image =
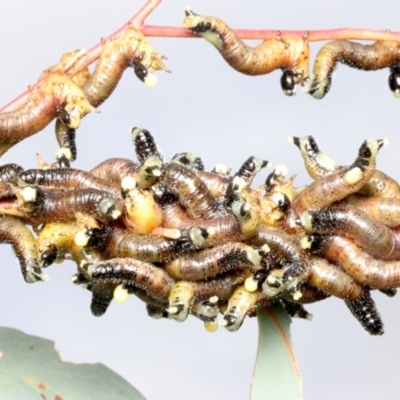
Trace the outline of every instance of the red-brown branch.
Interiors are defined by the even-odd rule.
[[[383,40],[400,41],[400,32],[395,32],[371,30],[346,28],[322,30],[301,30],[291,31],[289,30],[279,31],[282,37],[291,38],[302,38],[306,34],[309,41],[340,40],[338,39],[369,40]],[[129,26],[133,26],[141,30],[145,36],[154,37],[167,37],[196,38],[197,36],[185,28],[162,26],[143,25],[146,19],[163,0],[147,0],[144,6],[128,21],[123,26],[106,38],[112,38],[120,34]],[[96,61],[100,55],[102,47],[102,43],[100,42],[87,51],[86,55],[68,71],[68,75],[72,75]],[[240,39],[270,39],[276,37],[278,30],[266,30],[238,29],[234,31]],[[0,113],[14,110],[20,108],[26,101],[30,91],[26,91],[6,105],[0,109]]]

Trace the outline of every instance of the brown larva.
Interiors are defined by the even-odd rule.
[[[186,16],[183,22],[185,26],[193,32],[198,34],[215,46],[227,63],[236,70],[247,75],[260,75],[269,73],[277,69],[281,69],[284,73],[281,80],[281,85],[285,94],[290,95],[295,94],[295,89],[297,84],[302,84],[309,79],[309,47],[306,38],[300,39],[286,39],[277,34],[276,38],[264,40],[261,44],[254,48],[246,45],[222,20],[214,17],[206,17],[198,15],[187,8],[185,11]]]

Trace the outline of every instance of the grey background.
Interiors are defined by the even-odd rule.
[[[159,86],[150,90],[140,83],[131,71],[127,71],[114,94],[101,108],[101,114],[87,116],[78,132],[78,160],[73,166],[87,169],[110,157],[134,157],[128,128],[134,125],[147,127],[156,137],[167,158],[179,151],[192,151],[202,156],[207,167],[223,162],[235,170],[248,156],[253,155],[287,165],[291,173],[299,175],[296,181],[299,186],[310,182],[297,149],[286,142],[288,136],[314,135],[323,150],[341,163],[351,163],[363,138],[388,136],[391,145],[382,150],[378,160],[379,168],[399,179],[399,100],[394,99],[387,86],[388,71],[361,72],[342,66],[338,68],[330,94],[320,102],[299,92],[295,98],[285,98],[279,87],[279,72],[260,77],[246,77],[228,68],[214,48],[201,39],[150,39],[158,50],[169,57],[167,64],[174,73],[159,73]],[[48,271],[52,279],[46,284],[27,285],[22,281],[16,261],[9,246],[2,246],[0,277],[0,324],[55,340],[63,360],[79,362],[102,362],[120,374],[141,390],[148,399],[248,399],[257,342],[256,320],[249,318],[235,335],[221,329],[216,334],[207,334],[198,320],[190,318],[183,324],[167,321],[156,321],[147,317],[144,305],[133,297],[125,305],[113,304],[103,318],[94,318],[89,311],[90,293],[72,285],[69,280],[76,268],[70,263],[52,266]],[[296,319],[292,324],[293,342],[303,376],[305,399],[397,399],[400,349],[399,338],[398,298],[390,299],[376,292],[375,297],[386,326],[385,336],[376,338],[368,336],[349,313],[342,301],[333,298],[307,308],[315,314],[312,323]],[[41,1],[14,0],[2,3],[0,15],[0,65],[1,77],[0,104],[5,104],[34,83],[42,70],[57,61],[62,53],[78,48],[88,48],[120,26],[142,5],[142,1]],[[353,1],[217,1],[193,0],[190,4],[197,13],[218,16],[236,28],[309,29],[333,28],[346,26],[398,30],[398,1]],[[48,162],[53,160],[57,145],[52,127],[21,143],[3,156],[2,163],[16,162],[26,167],[36,166],[35,153],[39,152]],[[148,23],[181,26],[184,2],[166,0],[149,19]],[[312,45],[313,55],[322,44]],[[266,177],[265,171],[258,182]]]

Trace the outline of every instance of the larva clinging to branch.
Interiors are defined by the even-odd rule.
[[[386,41],[377,41],[370,45],[365,45],[345,40],[337,40],[325,44],[320,50],[316,57],[313,72],[314,76],[309,92],[314,98],[321,99],[327,94],[330,88],[332,80],[332,75],[339,62],[354,68],[368,71],[386,68],[390,68],[391,72],[389,79],[389,86],[396,97],[400,97],[400,88],[398,76],[398,72],[400,59],[400,42]]]
[[[188,8],[184,8],[186,16],[183,22],[185,26],[193,32],[198,34],[215,46],[227,63],[236,70],[247,75],[261,75],[269,73],[276,69],[280,69],[284,72],[281,81],[281,87],[286,95],[295,95],[296,84],[302,84],[308,80],[309,74],[309,47],[306,38],[300,39],[284,39],[278,34],[276,38],[264,40],[261,44],[256,47],[249,47],[240,39],[236,35],[222,20],[214,17],[206,17],[196,14]]]

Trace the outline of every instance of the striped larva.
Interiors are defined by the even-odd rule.
[[[380,259],[391,260],[396,260],[400,258],[400,237],[398,232],[393,231],[378,220],[362,211],[352,206],[341,206],[317,211],[306,211],[296,220],[302,227],[308,231],[344,236],[352,239],[366,252],[372,256]]]
[[[208,300],[211,305],[215,307],[219,300],[228,300],[236,288],[244,282],[245,278],[244,274],[232,271],[233,272],[213,278],[215,279],[196,282],[180,281],[173,286],[169,295],[169,305],[168,312],[172,318],[182,323],[187,318],[191,304],[195,299],[199,300]]]
[[[327,235],[313,234],[302,239],[302,247],[308,249],[313,253],[322,257],[339,266],[358,283],[380,289],[395,288],[400,286],[400,261],[388,261],[378,260],[367,254],[362,250],[350,239],[337,236]]]
[[[164,265],[165,271],[174,278],[181,280],[197,281],[213,277],[230,270],[249,268],[253,268],[259,265],[263,252],[261,249],[257,250],[245,244],[238,242],[231,242],[208,249],[202,250],[197,253],[192,253],[187,256],[179,257],[172,261]]]
[[[237,331],[241,326],[247,314],[253,311],[258,306],[262,304],[270,304],[273,300],[265,294],[259,291],[249,292],[242,286],[239,286],[235,291],[229,300],[227,309],[222,320],[219,321],[219,325],[225,327],[228,331],[233,332]]]
[[[374,335],[382,335],[384,332],[384,326],[379,313],[377,309],[368,289],[364,288],[361,295],[357,299],[353,300],[345,300],[345,303],[355,318],[359,321],[362,326],[369,334]]]
[[[32,89],[26,102],[22,107],[14,111],[0,114],[0,156],[18,142],[38,132],[44,128],[55,118],[60,116],[69,127],[74,129],[79,127],[81,118],[90,112],[95,112],[96,110],[89,102],[80,88],[68,77],[64,74],[61,67],[50,72],[44,72],[42,80]]]
[[[109,255],[113,258],[133,258],[152,263],[159,262],[167,262],[171,261],[178,256],[189,252],[195,250],[195,246],[191,242],[189,237],[183,236],[177,239],[171,239],[159,236],[151,235],[140,235],[129,233],[126,229],[116,226],[111,228],[105,239],[105,246]]]
[[[130,130],[136,153],[137,159],[141,165],[150,157],[155,157],[159,158],[162,163],[163,158],[157,147],[153,136],[148,130],[141,128],[136,127],[132,127]]]
[[[89,215],[100,221],[108,221],[118,219],[122,214],[123,205],[120,201],[110,196],[108,192],[94,189],[79,189],[72,191],[47,191],[42,188],[34,186],[28,186],[20,190],[19,196],[23,202],[26,217],[30,223],[36,226],[45,223],[74,221],[78,213]]]
[[[57,141],[62,149],[69,149],[71,156],[69,161],[74,161],[77,157],[76,134],[76,130],[70,127],[61,121],[61,119],[57,118],[55,128],[55,132]]]
[[[28,185],[39,185],[45,187],[73,190],[78,189],[88,189],[88,188],[106,192],[115,199],[122,200],[121,191],[120,187],[115,184],[97,177],[86,171],[72,168],[59,168],[55,169],[32,169],[26,170],[20,174],[18,182],[21,187]]]
[[[128,66],[133,67],[135,73],[147,86],[152,87],[158,82],[153,72],[159,70],[170,71],[163,65],[162,61],[165,57],[160,55],[152,46],[141,32],[131,27],[126,29],[124,33],[115,38],[104,41],[102,53],[93,73],[81,88],[92,105],[97,106],[104,102],[111,94],[116,87],[124,71]]]
[[[24,280],[28,283],[32,283],[38,281],[46,280],[47,278],[41,271],[39,267],[38,253],[34,236],[26,225],[19,220],[12,217],[4,216],[0,216],[0,243],[11,244],[14,252],[19,262],[20,267]]]
[[[386,140],[367,139],[363,143],[359,150],[358,155],[354,163],[346,167],[341,167],[330,174],[320,179],[313,182],[300,192],[296,198],[292,203],[292,212],[297,216],[307,210],[314,209],[319,209],[328,206],[333,203],[344,198],[350,194],[357,192],[365,183],[369,181],[375,170],[376,162],[376,157],[381,147],[386,144]]]
[[[277,69],[281,69],[283,73],[281,80],[281,85],[285,94],[290,95],[295,95],[296,84],[302,84],[308,80],[309,76],[309,48],[306,35],[301,39],[285,39],[278,33],[275,39],[264,40],[261,44],[254,48],[246,45],[223,21],[214,17],[206,17],[198,15],[186,7],[185,12],[186,16],[183,22],[186,27],[193,32],[198,34],[212,44],[220,53],[225,60],[231,67],[240,72],[249,75],[260,75],[269,73]]]
[[[212,218],[222,216],[227,214],[216,199],[209,191],[207,187],[193,170],[176,163],[172,163],[167,165],[161,177],[161,183],[167,187],[170,192],[179,198],[179,201],[185,209],[188,215],[193,218]]]
[[[328,92],[331,86],[333,72],[339,62],[354,68],[367,71],[380,69],[397,66],[400,61],[400,43],[393,41],[378,41],[369,45],[365,45],[345,40],[338,40],[326,43],[319,51],[316,57],[313,70],[314,77],[309,92],[315,99],[322,99]],[[395,78],[396,72],[392,70],[392,74],[390,80],[390,88],[398,98],[399,93]]]
[[[144,290],[154,298],[162,300],[168,297],[172,287],[175,283],[174,279],[166,273],[164,269],[156,267],[153,264],[138,260],[129,258],[115,258],[106,261],[102,261],[89,266],[88,268],[92,281],[96,284],[106,284],[134,286]]]
[[[289,138],[289,142],[293,143],[299,148],[304,161],[305,166],[310,176],[314,179],[318,179],[328,175],[339,168],[339,164],[320,151],[320,150],[315,140],[312,136],[307,136],[303,137],[293,137]],[[400,185],[393,179],[381,171],[375,170],[370,180],[363,185],[357,192],[367,196],[392,197],[400,197]]]
[[[325,259],[318,257],[310,257],[310,275],[307,282],[314,287],[324,292],[339,298],[351,300],[354,300],[358,298],[362,292],[362,287],[338,267],[329,263]]]
[[[134,174],[139,170],[139,165],[135,162],[129,159],[121,158],[112,158],[104,161],[99,164],[90,170],[89,172],[96,177],[109,181],[120,186],[123,178],[127,176],[131,176],[136,179]]]
[[[275,256],[277,262],[281,269],[275,270],[270,273],[263,285],[263,290],[270,296],[274,296],[284,291],[292,288],[296,288],[299,283],[306,281],[310,273],[309,261],[307,255],[302,248],[297,238],[277,228],[269,227],[265,225],[260,225],[257,235],[250,241],[253,244],[259,246],[267,245]]]
[[[394,198],[368,197],[361,195],[355,195],[350,196],[343,200],[343,204],[344,204],[356,207],[371,217],[376,219],[380,221],[387,226],[392,228],[400,226],[400,197]]]

